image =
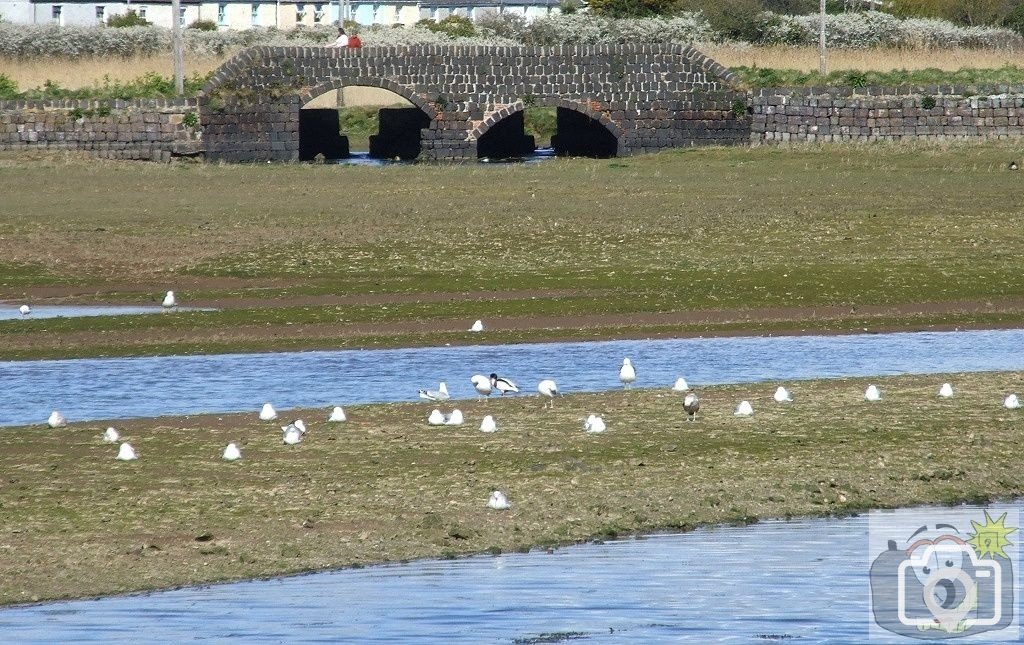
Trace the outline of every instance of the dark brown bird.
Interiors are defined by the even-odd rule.
[[[684,397],[683,404],[684,409],[687,414],[687,421],[695,421],[700,407],[700,402],[698,397],[694,392],[690,392]]]

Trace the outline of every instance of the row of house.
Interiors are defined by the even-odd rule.
[[[332,2],[314,2],[294,0],[224,0],[211,2],[207,0],[180,0],[179,22],[184,27],[198,20],[212,21],[221,29],[246,29],[254,27],[273,27],[288,29],[300,25],[334,24],[342,17],[366,25],[411,25],[422,19],[440,20],[452,14],[474,19],[486,12],[515,12],[530,18],[558,12],[559,0],[438,0],[414,2],[407,0],[336,0]],[[112,16],[132,11],[153,24],[169,28],[173,20],[170,0],[122,0],[106,2],[99,0],[0,0],[0,18],[8,22],[25,24],[102,25]]]

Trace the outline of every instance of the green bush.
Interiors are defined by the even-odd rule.
[[[113,15],[108,18],[107,23],[109,27],[121,28],[140,27],[148,26],[152,23],[141,17],[133,10],[128,10],[126,13]]]
[[[210,32],[217,31],[217,25],[215,21],[211,20],[196,20],[187,26],[189,29],[193,29],[201,31],[208,31]]]
[[[1021,2],[1003,21],[1004,26],[1024,36],[1024,2]]]
[[[15,99],[18,95],[18,87],[16,82],[8,76],[6,74],[0,73],[0,99]]]
[[[767,13],[759,0],[721,0],[706,7],[703,12],[711,27],[728,39],[754,43],[762,42],[766,33],[770,28],[777,27],[780,22],[776,15]]]
[[[590,0],[589,6],[591,13],[602,16],[614,18],[634,18],[664,15],[678,12],[680,8],[680,0]]]
[[[583,5],[582,0],[560,0],[559,7],[561,14],[568,15],[575,14]]]
[[[472,37],[476,34],[473,22],[467,18],[456,15],[451,15],[437,22],[430,19],[422,19],[416,23],[416,26],[423,27],[431,31],[438,33],[443,33],[453,38],[462,37]]]

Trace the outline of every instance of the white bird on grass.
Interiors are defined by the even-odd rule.
[[[953,397],[954,392],[951,383],[944,383],[939,390],[938,395],[943,398],[949,398]]]
[[[519,388],[515,383],[508,379],[503,377],[499,377],[496,373],[491,373],[490,378],[492,387],[498,391],[499,391],[502,396],[508,392],[519,393]]]
[[[162,302],[162,306],[166,309],[172,308],[178,305],[173,291],[167,291],[167,292]]]
[[[619,379],[623,384],[624,388],[628,388],[636,379],[636,372],[629,358],[624,358],[619,374]]]
[[[224,450],[222,458],[227,461],[234,461],[240,459],[242,455],[239,449],[235,443],[229,443]]]
[[[429,425],[444,425],[445,421],[445,417],[439,409],[434,409],[429,416],[427,421]]]
[[[774,400],[779,403],[789,402],[793,402],[793,395],[783,386],[779,386],[774,394]]]
[[[438,390],[419,390],[418,392],[419,398],[432,401],[444,401],[450,399],[450,396],[445,382],[440,382]]]
[[[700,407],[700,402],[696,392],[690,392],[684,397],[683,404],[684,411],[687,413],[687,421],[695,421]]]
[[[486,433],[493,433],[497,431],[496,423],[491,415],[486,415],[481,422],[480,431]]]
[[[508,510],[511,506],[505,494],[500,491],[493,491],[487,503],[487,508],[494,510]]]
[[[484,375],[478,374],[471,377],[471,381],[477,393],[483,396],[490,396],[493,390],[493,387],[490,379]]]
[[[328,419],[328,422],[345,422],[347,419],[346,415],[342,407],[338,406],[335,406],[332,411]]]
[[[672,388],[673,391],[678,392],[686,392],[690,390],[690,388],[687,382],[683,377],[679,377],[675,382]]]
[[[120,435],[116,429],[112,427],[108,427],[103,435],[103,439],[105,443],[116,443],[120,440]]]
[[[1010,394],[1004,398],[1004,407],[1007,409],[1017,409],[1021,407],[1021,405],[1017,395],[1015,394]]]
[[[22,316],[25,316],[30,314],[31,312],[31,308],[28,304],[24,304],[19,307],[19,311]]]
[[[272,421],[277,420],[278,416],[275,410],[269,402],[264,404],[259,414],[259,419],[262,421]]]
[[[123,461],[130,461],[138,459],[138,456],[136,452],[130,444],[126,442],[121,444],[116,459]]]
[[[749,401],[743,400],[737,407],[734,413],[734,416],[741,417],[748,417],[752,416],[754,412],[752,406]]]
[[[471,327],[469,331],[474,332],[481,332],[485,329],[481,320],[476,320]]]
[[[606,429],[606,425],[601,416],[597,415],[591,414],[587,419],[584,425],[584,430],[588,433],[595,434],[604,432]]]
[[[554,396],[561,396],[555,381],[550,379],[544,379],[538,385],[538,392],[543,396],[548,397],[549,401],[544,404],[546,408],[550,402],[552,409],[554,405]]]
[[[50,428],[54,428],[66,426],[67,421],[63,414],[55,409],[49,417],[47,422]]]
[[[881,392],[877,386],[873,385],[869,385],[865,391],[864,397],[866,401],[876,402],[881,400],[882,396]]]
[[[449,415],[445,416],[444,421],[444,425],[455,426],[462,425],[464,421],[463,414],[459,409],[454,409]]]
[[[304,433],[293,423],[282,427],[283,435],[283,443],[289,445],[295,445],[299,443],[303,440]]]

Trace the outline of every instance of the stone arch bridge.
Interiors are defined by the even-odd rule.
[[[669,148],[746,142],[749,138],[744,95],[734,91],[732,73],[691,47],[679,45],[623,45],[528,47],[423,46],[347,49],[316,47],[256,47],[243,51],[220,68],[204,88],[199,103],[207,159],[227,161],[298,160],[317,137],[339,135],[319,130],[302,118],[303,106],[321,94],[348,86],[382,87],[404,97],[419,110],[414,144],[423,159],[446,160],[477,158],[522,136],[522,110],[536,105],[557,108],[560,141],[567,150],[598,151],[597,156],[627,155]],[[587,146],[599,139],[602,143],[594,149]]]

